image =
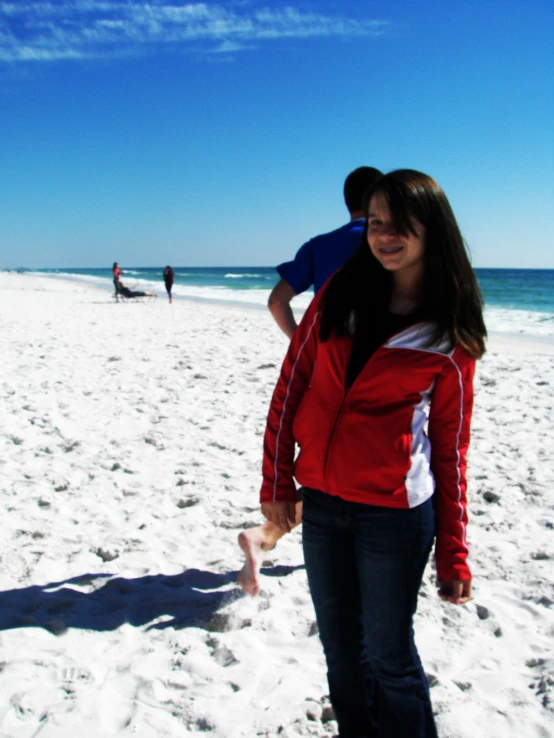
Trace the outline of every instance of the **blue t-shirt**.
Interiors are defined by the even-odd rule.
[[[305,291],[314,284],[314,293],[318,291],[331,275],[348,261],[359,245],[363,231],[364,219],[357,219],[329,233],[317,236],[305,243],[298,251],[293,261],[283,263],[276,267],[279,276],[292,287],[297,295]]]

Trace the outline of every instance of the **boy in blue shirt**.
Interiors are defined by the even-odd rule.
[[[268,307],[278,325],[290,339],[297,327],[290,303],[294,297],[313,286],[316,293],[332,274],[349,260],[359,245],[364,226],[363,199],[364,194],[382,174],[379,170],[369,167],[358,167],[346,177],[343,190],[345,203],[350,215],[350,222],[333,231],[314,237],[301,247],[293,260],[276,266],[280,279],[273,289],[268,300]],[[262,525],[242,532],[239,536],[239,544],[245,555],[245,563],[238,577],[238,581],[244,591],[254,596],[260,591],[259,572],[265,553],[272,548],[284,534],[282,530],[269,520]],[[296,505],[296,525],[301,524],[302,504],[300,500]]]
[[[281,278],[269,296],[268,307],[280,328],[290,339],[297,326],[290,303],[295,296],[307,290],[313,285],[316,293],[328,278],[350,258],[358,246],[362,235],[364,223],[363,208],[363,195],[381,174],[379,170],[369,167],[358,167],[346,177],[343,190],[345,203],[350,215],[350,221],[334,231],[314,237],[301,247],[292,261],[282,263],[276,268]]]

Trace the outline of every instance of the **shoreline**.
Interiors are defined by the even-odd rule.
[[[489,331],[487,343],[487,350],[498,351],[503,349],[511,351],[554,354],[554,336],[546,336],[519,332]],[[28,281],[11,288],[24,290],[28,287],[32,290],[53,291],[45,289],[49,282],[61,283],[68,285],[77,285],[83,290],[89,289],[109,294],[113,293],[113,286],[104,280],[98,283],[70,276],[49,275],[45,276],[30,273],[0,272],[0,288],[7,288],[10,279],[36,280],[35,287],[30,286]],[[174,294],[174,303],[187,302],[194,304],[217,305],[251,311],[268,313],[266,305],[238,300],[187,295],[188,296]],[[292,309],[296,318],[300,319],[305,311],[305,307],[292,304]],[[158,289],[158,298],[167,301],[167,297],[163,287]],[[157,287],[148,283],[152,289]]]
[[[487,351],[492,350],[497,351],[503,349],[507,349],[513,351],[517,351],[533,353],[537,353],[554,354],[554,338],[543,336],[535,336],[516,333],[498,332],[490,331],[487,340]]]
[[[267,310],[267,305],[230,299],[205,297],[192,295],[181,295],[174,292],[173,297],[173,302],[179,302],[184,301],[194,303],[221,305],[225,307],[233,307],[244,308],[248,310],[264,311]],[[35,273],[25,273],[16,275],[38,280],[51,280],[78,285],[85,289],[89,287],[112,295],[114,291],[113,285],[106,280],[96,282],[70,275],[66,276],[52,274],[43,276]],[[164,287],[155,284],[147,280],[143,280],[140,286],[148,287],[157,290],[156,296],[167,301],[167,295]],[[297,315],[301,316],[305,309],[293,305],[293,312]],[[1,275],[7,272],[0,272],[0,286],[1,284]]]

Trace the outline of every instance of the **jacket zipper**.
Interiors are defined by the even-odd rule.
[[[330,452],[331,448],[334,438],[336,429],[345,403],[346,397],[348,391],[345,390],[343,398],[335,419],[329,439],[325,455],[324,464],[324,478],[327,482],[327,469]]]
[[[352,389],[365,371],[368,365],[372,362],[375,357],[391,339],[400,334],[407,328],[405,328],[393,334],[380,345],[377,348],[370,357],[349,388],[344,390],[344,395],[337,413],[329,439],[325,455],[324,464],[324,480],[327,481],[327,471],[331,448],[333,443],[338,423],[348,394]],[[424,321],[416,321],[415,323],[409,326],[410,327]]]
[[[333,443],[337,427],[347,396],[358,381],[368,365],[373,360],[375,356],[383,347],[386,343],[383,343],[375,350],[349,388],[344,390],[344,394],[331,431],[325,455],[324,464],[324,478],[327,482],[327,471],[331,448]]]

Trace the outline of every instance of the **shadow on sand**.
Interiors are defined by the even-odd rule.
[[[28,627],[40,627],[59,636],[71,628],[99,631],[112,631],[126,623],[136,627],[148,625],[148,629],[199,627],[215,632],[221,632],[250,625],[250,621],[242,620],[230,612],[218,612],[225,606],[244,596],[236,582],[237,572],[217,573],[195,569],[189,569],[178,575],[153,575],[130,579],[102,573],[86,574],[59,582],[0,592],[0,631]],[[263,575],[276,577],[287,576],[303,566],[275,566],[261,569]],[[163,617],[167,618],[160,622],[154,622]]]

